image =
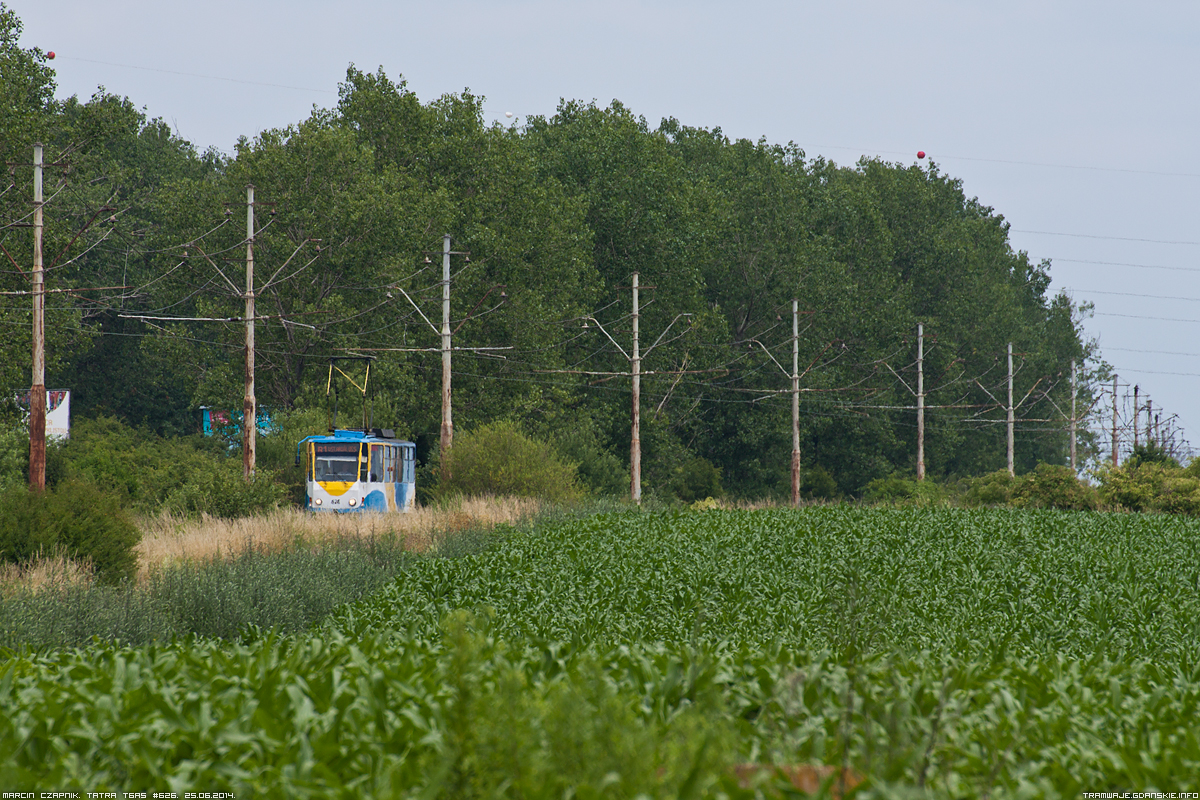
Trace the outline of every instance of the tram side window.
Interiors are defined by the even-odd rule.
[[[384,449],[384,481],[390,483],[396,482],[396,458],[397,448],[394,446],[386,446]]]
[[[379,445],[372,445],[370,451],[370,478],[371,482],[380,482],[384,480],[384,447]]]
[[[403,481],[407,483],[412,483],[415,479],[415,448],[403,448]]]

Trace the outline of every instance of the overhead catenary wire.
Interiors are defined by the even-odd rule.
[[[1122,262],[1101,261],[1082,259],[1077,259],[1054,257],[1049,260],[1070,263],[1107,266],[1120,266],[1136,268],[1177,271],[1200,272],[1200,267],[1192,267],[1161,265],[1156,265]]]
[[[1131,297],[1189,302],[1200,302],[1200,298],[1168,295],[1160,295],[1126,292],[1093,290],[1089,289],[1064,289],[1070,293],[1078,292],[1087,295],[1094,295],[1117,296]]]
[[[1013,232],[1037,235],[1046,235],[1079,238],[1146,243],[1178,245],[1200,246],[1200,241],[1186,240],[1165,240],[1146,238],[1064,232],[1009,229]]]

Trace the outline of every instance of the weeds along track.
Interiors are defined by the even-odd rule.
[[[292,508],[281,508],[264,515],[229,519],[208,516],[190,517],[166,513],[139,519],[142,538],[136,549],[138,556],[138,583],[144,587],[153,573],[173,565],[228,559],[250,548],[263,552],[277,552],[301,544],[309,546],[387,536],[396,537],[401,548],[414,553],[425,553],[437,540],[464,530],[491,528],[499,524],[513,525],[531,519],[543,509],[538,500],[516,497],[481,497],[464,499],[434,507],[422,507],[402,515],[367,514],[315,514]],[[4,595],[89,582],[88,566],[60,557],[49,557],[21,567],[0,563],[0,594]]]
[[[539,504],[528,500],[479,499],[405,515],[313,515],[290,511],[244,520],[152,518],[143,548],[139,580],[117,585],[100,585],[84,565],[61,558],[44,558],[20,570],[12,567],[0,574],[0,649],[26,647],[42,650],[85,645],[97,638],[137,644],[191,635],[237,638],[247,629],[303,630],[338,606],[375,591],[430,550],[459,555],[488,546],[497,525],[517,523],[539,513]]]
[[[620,513],[552,520],[497,538],[492,547],[460,558],[416,557],[381,590],[340,608],[314,628],[288,636],[251,629],[232,641],[199,638],[134,647],[100,643],[83,649],[11,656],[0,668],[0,785],[25,790],[229,791],[239,796],[304,797],[757,797],[784,790],[795,775],[852,776],[857,797],[1078,797],[1083,792],[1199,791],[1200,756],[1200,524],[1175,517],[1024,511],[899,510],[828,507],[799,510]],[[840,788],[826,779],[826,797]]]
[[[234,555],[249,546],[266,551],[278,551],[301,542],[313,544],[351,538],[367,538],[391,534],[400,538],[404,547],[412,552],[424,552],[432,545],[437,534],[450,533],[474,527],[489,528],[499,524],[515,524],[536,515],[542,505],[536,500],[514,497],[466,499],[442,506],[418,508],[407,514],[315,514],[292,508],[279,509],[265,515],[235,519],[222,519],[205,516],[195,519],[166,514],[147,518],[141,524],[143,537],[139,547],[139,576],[143,579],[154,569],[180,561],[197,561]]]

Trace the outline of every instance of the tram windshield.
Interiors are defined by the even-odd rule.
[[[325,458],[317,457],[315,468],[315,481],[353,481],[357,480],[356,467],[356,459],[336,458]]]
[[[316,443],[314,457],[314,480],[319,481],[356,481],[358,477],[358,469],[359,457],[357,445]]]

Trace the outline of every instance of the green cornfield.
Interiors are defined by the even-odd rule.
[[[781,770],[761,769],[751,781],[737,765],[828,765],[862,778],[849,796],[955,798],[1080,797],[1089,792],[1200,792],[1200,522],[1166,516],[1007,510],[885,509],[833,506],[793,510],[614,513],[496,532],[492,547],[470,555],[415,558],[393,582],[297,635],[248,628],[233,639],[189,637],[134,647],[99,641],[80,649],[9,653],[0,666],[0,791],[224,792],[247,797],[582,798],[787,796],[795,792]],[[828,779],[820,792],[833,797],[843,788]]]

